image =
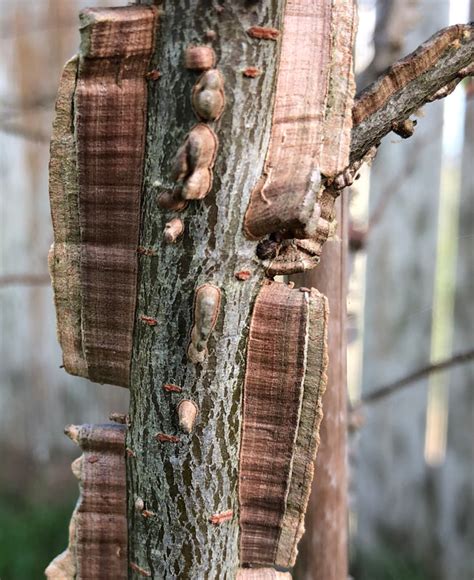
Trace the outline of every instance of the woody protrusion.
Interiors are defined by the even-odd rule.
[[[205,124],[201,123],[193,128],[187,136],[184,143],[178,151],[173,163],[172,170],[172,177],[175,181],[182,182],[182,187],[180,193],[181,198],[185,200],[195,200],[204,198],[209,192],[212,186],[213,178],[213,168],[216,156],[218,142],[217,137],[212,129]]]
[[[182,183],[180,187],[175,189],[172,193],[168,192],[161,194],[159,201],[160,206],[169,209],[180,208],[179,198],[186,201],[203,199],[211,190],[213,181],[213,171],[218,145],[218,139],[215,133],[206,123],[218,120],[223,113],[225,102],[223,75],[215,68],[216,57],[213,49],[206,46],[194,46],[187,49],[185,53],[185,65],[187,69],[203,72],[196,82],[192,90],[191,100],[194,113],[199,120],[203,121],[191,129],[177,153],[173,162],[171,173],[172,180]]]
[[[191,340],[188,349],[188,359],[195,364],[202,364],[206,359],[208,352],[207,344],[218,317],[219,313],[221,298],[221,293],[220,289],[212,284],[204,284],[196,290],[194,305],[194,321],[191,333]]]
[[[205,71],[214,67],[216,62],[216,56],[214,51],[211,47],[205,46],[193,46],[187,48],[185,52],[185,67],[188,69],[198,71]]]
[[[224,81],[220,72],[216,69],[212,69],[203,73],[194,86],[192,90],[192,106],[195,113],[198,118],[203,121],[214,121],[220,118],[224,109],[225,102],[224,87]]]
[[[166,223],[163,234],[163,238],[166,243],[171,244],[176,242],[182,235],[184,231],[184,225],[181,219],[175,218]]]
[[[193,431],[196,419],[199,411],[197,404],[190,400],[182,400],[179,404],[177,408],[178,418],[180,427],[184,432],[189,434]]]
[[[158,205],[163,209],[180,212],[184,210],[187,206],[188,202],[180,196],[180,188],[177,187],[170,191],[162,191],[159,195],[157,201]]]

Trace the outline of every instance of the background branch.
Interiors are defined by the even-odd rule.
[[[359,403],[360,404],[374,403],[415,382],[433,373],[442,371],[459,364],[464,364],[474,359],[474,349],[455,355],[452,357],[436,363],[430,364],[412,373],[401,379],[378,388],[362,396]]]

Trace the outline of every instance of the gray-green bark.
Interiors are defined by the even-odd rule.
[[[154,63],[162,77],[149,85],[148,123],[141,245],[157,254],[141,256],[139,292],[132,367],[130,418],[127,446],[131,451],[127,464],[128,484],[129,559],[156,578],[233,578],[238,564],[237,475],[240,428],[240,392],[245,362],[245,348],[250,312],[263,272],[255,257],[256,243],[245,240],[242,224],[250,192],[261,173],[268,143],[278,43],[252,39],[245,32],[255,24],[279,27],[283,0],[262,3],[228,2],[221,12],[216,4],[194,0],[165,1],[162,5]],[[184,68],[184,49],[191,45],[210,44],[217,53],[217,67],[224,75],[226,102],[224,114],[218,122],[211,124],[219,139],[213,189],[204,200],[192,202],[180,215],[186,228],[183,238],[175,244],[164,244],[162,234],[165,224],[177,214],[158,208],[157,194],[174,185],[170,177],[171,162],[189,130],[197,123],[191,107],[191,90],[199,75]],[[188,362],[187,351],[192,323],[195,288],[208,281],[222,290],[221,314],[209,343],[209,357],[202,366]],[[183,398],[194,400],[201,409],[194,433],[187,435],[178,429],[176,405]],[[215,526],[208,521],[211,515],[234,508],[234,520]],[[180,436],[180,443],[158,443],[153,437],[158,432]],[[242,70],[249,66],[261,68],[264,74],[254,79],[243,77]],[[156,514],[146,518],[134,508],[137,498],[142,498],[146,509]],[[165,392],[161,386],[171,382],[183,388],[182,394]],[[156,327],[140,323],[141,314],[157,318]],[[236,280],[235,271],[248,270],[252,275],[248,281]],[[212,44],[204,39],[208,29],[216,34]]]

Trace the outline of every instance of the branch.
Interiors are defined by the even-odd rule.
[[[474,359],[474,349],[460,353],[448,359],[435,363],[431,364],[416,371],[410,374],[405,377],[394,382],[378,388],[369,393],[362,396],[358,405],[376,402],[413,383],[433,373],[438,372],[459,364],[464,364]]]
[[[353,110],[353,122],[350,165],[361,161],[391,130],[408,137],[412,128],[406,124],[410,116],[428,102],[447,96],[462,79],[474,73],[474,24],[470,24],[450,26],[438,32],[409,55],[391,66],[386,73],[359,94],[356,98]]]

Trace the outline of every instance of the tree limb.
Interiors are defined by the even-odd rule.
[[[363,90],[356,98],[353,110],[353,121],[351,153],[351,164],[361,161],[374,146],[378,146],[382,138],[405,122],[410,116],[426,103],[447,96],[462,79],[473,74],[474,48],[474,24],[470,23],[463,25],[455,25],[443,29],[434,35],[409,55],[392,65],[383,76]]]

